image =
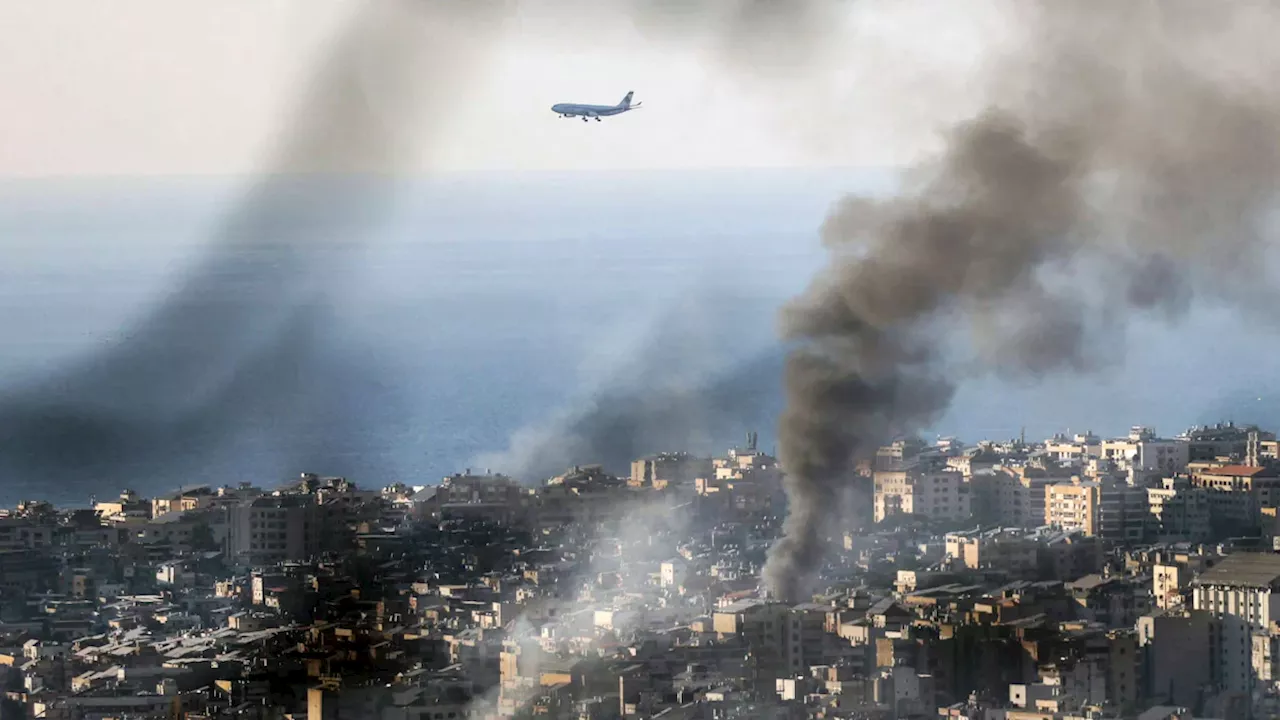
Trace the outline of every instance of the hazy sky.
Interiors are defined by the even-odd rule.
[[[736,72],[712,60],[714,43],[702,36],[638,29],[621,7],[629,0],[521,0],[470,93],[453,101],[435,102],[432,112],[447,114],[443,126],[411,167],[451,170],[880,165],[897,163],[927,148],[944,120],[971,109],[980,98],[969,69],[995,35],[997,14],[982,0],[958,4],[941,0],[868,0],[846,4],[847,23],[827,25],[820,40],[833,50],[828,58],[764,82],[748,67]],[[312,66],[359,0],[163,0],[0,2],[0,176],[250,173],[260,166]],[[559,118],[547,108],[557,101],[616,103],[630,89],[646,106],[636,113],[589,124]],[[379,95],[378,76],[371,72],[366,97],[375,107],[394,104]],[[388,123],[412,122],[388,112]]]

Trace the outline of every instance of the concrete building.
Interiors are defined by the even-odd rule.
[[[1045,442],[1044,453],[1058,463],[1064,465],[1083,465],[1088,459],[1100,457],[1102,452],[1102,440],[1091,432],[1071,436],[1059,434]]]
[[[1098,535],[1105,539],[1117,542],[1131,544],[1143,542],[1149,522],[1149,498],[1144,486],[1131,483],[1127,478],[1110,478],[1100,482],[1098,525]]]
[[[1255,634],[1252,639],[1252,654],[1251,663],[1258,687],[1265,692],[1274,696],[1280,688],[1280,627],[1272,625],[1267,631]]]
[[[659,489],[671,485],[692,486],[697,478],[712,476],[714,469],[711,459],[697,457],[687,453],[662,453],[632,461],[629,485],[633,487],[652,487]]]
[[[995,515],[1002,525],[1032,528],[1045,524],[1045,491],[1050,485],[1071,481],[1073,473],[1065,468],[1035,464],[1003,465],[994,467],[990,476],[983,480],[992,484],[990,495],[996,507]]]
[[[152,513],[152,505],[143,499],[133,490],[123,490],[116,500],[94,502],[94,510],[105,520],[122,521],[128,519],[145,519],[150,517]]]
[[[712,464],[714,479],[720,480],[740,479],[754,473],[779,470],[779,463],[777,459],[752,447],[747,449],[730,449],[726,456],[714,458]]]
[[[1190,459],[1190,443],[1184,440],[1159,438],[1151,428],[1136,426],[1129,431],[1128,437],[1103,441],[1101,448],[1101,458],[1113,462],[1119,468],[1129,473],[1133,479],[1139,481],[1151,475],[1173,475],[1184,471]]]
[[[971,515],[970,487],[965,481],[962,473],[954,470],[916,467],[902,470],[877,471],[874,475],[874,521],[879,522],[896,515],[914,515],[942,521],[959,521],[968,519]]]
[[[1046,488],[1044,511],[1044,524],[1067,530],[1078,530],[1089,536],[1098,535],[1101,504],[1101,483],[1094,481],[1083,481],[1076,477],[1073,482],[1052,484]]]
[[[19,517],[0,517],[0,551],[49,548],[53,543],[54,528],[50,525],[37,523],[27,518]]]
[[[1187,442],[1190,462],[1227,460],[1240,462],[1245,461],[1249,448],[1250,433],[1256,433],[1260,442],[1276,441],[1275,433],[1261,431],[1255,426],[1236,426],[1232,423],[1195,427],[1180,435],[1178,439]]]
[[[688,574],[688,563],[679,558],[674,558],[660,564],[660,585],[664,588],[676,588],[683,584]]]
[[[1143,693],[1150,701],[1194,707],[1211,691],[1217,661],[1206,650],[1212,646],[1218,633],[1217,622],[1209,612],[1195,610],[1179,610],[1154,613],[1138,618],[1137,628],[1141,657]]]
[[[1202,487],[1195,487],[1186,475],[1161,479],[1161,487],[1146,488],[1148,511],[1148,537],[1157,542],[1205,542],[1211,534],[1211,507],[1209,491]]]
[[[1010,529],[1001,528],[983,532],[965,532],[948,534],[945,539],[945,554],[967,569],[997,569],[1009,572],[1014,577],[1035,575],[1039,568],[1040,541],[1038,537]]]
[[[210,506],[217,497],[213,490],[206,486],[193,486],[170,494],[153,498],[151,512],[152,517],[156,517],[173,512],[186,512]]]
[[[261,496],[241,505],[225,508],[227,533],[225,547],[226,556],[233,561],[253,565],[305,560],[320,551],[322,534],[333,530],[322,527],[323,511],[309,495]]]
[[[500,523],[516,523],[526,520],[532,506],[532,499],[528,490],[515,480],[505,475],[488,473],[474,474],[469,470],[443,478],[439,485],[426,487],[413,495],[410,500],[415,515],[419,518],[433,520],[464,519],[481,520]]]
[[[1192,476],[1194,484],[1209,491],[1212,520],[1216,527],[1239,534],[1261,526],[1261,507],[1273,507],[1280,503],[1280,471],[1273,467],[1235,464],[1222,465],[1213,464],[1205,466],[1192,466]]]
[[[1058,483],[1048,486],[1045,497],[1044,524],[1068,530],[1080,530],[1089,535],[1126,543],[1140,542],[1144,538],[1148,522],[1148,499],[1146,489],[1110,476],[1095,480],[1087,480],[1078,476],[1068,483]]]
[[[909,438],[896,440],[888,445],[878,448],[873,469],[877,471],[896,471],[906,469],[920,453],[926,449],[926,444],[918,438]]]
[[[792,676],[791,667],[796,666],[800,656],[793,650],[800,640],[794,634],[788,605],[752,599],[729,604],[716,610],[712,616],[712,629],[723,640],[738,640],[745,644],[749,652],[748,672],[754,681],[772,687],[777,679]]]
[[[1187,569],[1177,565],[1156,564],[1152,568],[1153,585],[1152,589],[1156,607],[1165,610],[1183,605],[1182,591],[1189,586],[1189,573]]]
[[[1280,616],[1280,555],[1271,553],[1236,553],[1227,556],[1215,566],[1200,575],[1192,584],[1194,609],[1207,612],[1217,621],[1217,631],[1208,646],[1214,669],[1215,682],[1224,690],[1249,694],[1255,689],[1256,679],[1252,664],[1253,654],[1253,634],[1265,632]]]

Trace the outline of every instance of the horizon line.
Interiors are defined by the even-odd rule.
[[[719,165],[702,167],[523,168],[517,169],[489,169],[485,168],[400,171],[359,171],[303,170],[287,172],[142,172],[28,173],[0,174],[0,183],[78,181],[147,180],[180,180],[184,179],[245,181],[296,178],[321,179],[329,178],[344,179],[410,180],[443,179],[501,175],[511,176],[594,175],[635,175],[717,173],[749,173],[756,174],[793,173],[823,174],[832,173],[896,173],[904,171],[905,167],[888,165],[844,166],[788,166],[770,165],[748,166]]]

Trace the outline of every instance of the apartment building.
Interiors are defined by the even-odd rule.
[[[1060,464],[1067,465],[1079,465],[1085,463],[1088,459],[1101,457],[1102,448],[1102,440],[1091,432],[1071,436],[1059,434],[1046,441],[1044,451],[1048,457]]]
[[[1251,435],[1257,443],[1272,443],[1277,439],[1274,433],[1260,430],[1255,426],[1236,426],[1232,423],[1219,423],[1212,426],[1193,427],[1177,438],[1188,443],[1189,448],[1189,457],[1191,462],[1230,460],[1242,460],[1248,457]]]
[[[1078,530],[1089,536],[1098,535],[1102,484],[1096,481],[1083,481],[1077,478],[1071,483],[1056,483],[1045,488],[1044,523],[1065,530]]]
[[[692,486],[697,478],[710,477],[714,471],[712,459],[694,456],[688,453],[662,453],[632,461],[629,484],[633,487],[652,487],[660,489],[669,485]]]
[[[1019,465],[1002,465],[994,467],[989,476],[983,475],[980,482],[990,484],[989,492],[984,494],[994,506],[996,516],[1003,525],[1032,528],[1045,524],[1045,498],[1046,488],[1057,483],[1070,483],[1074,473],[1065,468],[1035,464]],[[975,476],[975,483],[979,482],[979,476]]]
[[[1196,487],[1187,476],[1163,478],[1160,487],[1146,488],[1148,510],[1148,536],[1157,542],[1203,542],[1209,538],[1211,531],[1211,507],[1209,491],[1202,487]]]
[[[1280,506],[1280,473],[1276,468],[1254,465],[1229,464],[1225,465],[1192,465],[1190,470],[1193,484],[1208,491],[1212,520],[1218,527],[1238,533],[1257,529],[1261,523],[1261,508]]]
[[[27,518],[19,517],[0,517],[0,551],[11,550],[37,549],[50,547],[53,543],[55,529],[52,525],[35,522]]]
[[[833,643],[833,637],[827,634],[826,627],[830,607],[819,604],[803,604],[792,606],[782,603],[752,599],[731,603],[716,610],[712,617],[713,628],[721,642],[737,641],[746,646],[748,671],[757,680],[772,686],[776,680],[803,675],[809,667],[832,661],[828,652],[846,644],[842,642]]]
[[[1130,429],[1128,437],[1104,441],[1101,446],[1100,459],[1108,460],[1137,479],[1153,475],[1173,475],[1184,471],[1190,459],[1190,443],[1184,440],[1158,438],[1152,428],[1136,426]]]
[[[218,495],[207,486],[194,486],[166,495],[153,498],[151,502],[151,517],[157,517],[172,512],[186,512],[210,506]]]
[[[309,495],[260,496],[243,504],[225,508],[226,540],[226,555],[234,561],[256,565],[305,560],[318,552],[322,546],[322,535],[326,532],[323,508]]]
[[[1125,479],[1108,479],[1100,482],[1098,529],[1099,536],[1105,539],[1130,544],[1143,542],[1149,522],[1149,501],[1145,486],[1134,484]]]
[[[1069,482],[1054,483],[1046,489],[1043,523],[1067,530],[1080,530],[1086,534],[1120,542],[1133,543],[1142,541],[1146,533],[1149,515],[1149,500],[1146,488],[1109,476],[1097,476],[1101,479],[1087,480],[1077,476]]]
[[[1032,576],[1038,571],[1041,541],[1041,536],[1016,529],[1000,528],[982,532],[970,531],[951,533],[945,537],[945,555],[967,569],[982,569],[995,568],[1009,572],[1013,576]]]
[[[443,478],[439,485],[426,487],[412,496],[410,500],[416,516],[434,521],[463,518],[505,523],[514,523],[526,520],[533,501],[529,491],[512,478],[499,474],[474,474],[469,470]]]
[[[900,439],[877,449],[873,470],[878,471],[900,471],[911,465],[915,457],[928,447],[918,438],[909,438],[907,439]]]
[[[968,519],[972,515],[970,488],[961,472],[949,469],[936,469],[917,466],[909,469],[884,471],[874,473],[874,520],[879,522],[896,515],[915,515],[943,521],[959,521]]]
[[[1235,553],[1228,556],[1194,580],[1192,584],[1193,609],[1207,611],[1217,622],[1208,650],[1213,666],[1215,682],[1223,689],[1241,693],[1252,693],[1257,684],[1257,674],[1253,665],[1253,636],[1258,633],[1265,633],[1274,621],[1280,620],[1280,553]]]

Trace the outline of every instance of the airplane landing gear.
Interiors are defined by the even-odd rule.
[[[587,117],[583,117],[582,120],[583,122],[587,122],[588,120],[588,118]]]
[[[598,122],[602,121],[601,120],[601,118],[597,116],[595,119]]]

